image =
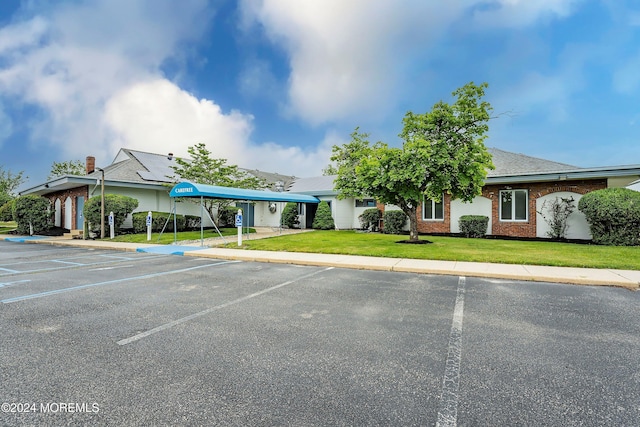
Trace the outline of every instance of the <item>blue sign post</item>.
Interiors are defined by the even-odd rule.
[[[242,246],[242,219],[243,221],[242,214],[242,209],[239,209],[237,214],[235,216],[235,226],[237,227],[238,235],[238,246]]]

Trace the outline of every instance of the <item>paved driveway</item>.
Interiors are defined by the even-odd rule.
[[[640,425],[640,376],[637,359],[640,352],[640,293],[616,289],[411,274],[269,264],[0,242],[0,404],[0,425],[436,425]]]

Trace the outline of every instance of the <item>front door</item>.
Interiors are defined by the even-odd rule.
[[[76,229],[82,230],[84,227],[83,223],[84,221],[83,213],[84,203],[84,196],[80,196],[76,197]]]

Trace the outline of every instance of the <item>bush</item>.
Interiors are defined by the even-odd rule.
[[[152,232],[161,232],[166,223],[166,228],[163,230],[173,232],[174,230],[174,221],[172,213],[158,212],[152,212]],[[148,212],[137,212],[132,215],[134,232],[137,233],[144,233],[147,231],[146,220]],[[185,216],[178,214],[176,218],[177,231],[182,231],[185,229],[186,221]]]
[[[185,230],[191,230],[200,229],[201,225],[201,218],[200,216],[190,215],[185,215]]]
[[[240,208],[232,206],[227,206],[218,212],[218,227],[235,227],[235,216]],[[199,227],[199,222],[198,225]]]
[[[288,202],[283,210],[282,215],[282,225],[289,228],[298,228],[300,224],[298,217],[298,208],[296,202]]]
[[[488,227],[489,218],[487,216],[473,215],[465,215],[460,217],[459,222],[459,226],[461,234],[469,238],[481,238],[485,236],[487,231]]]
[[[48,230],[51,226],[50,215],[50,201],[43,197],[35,195],[27,195],[16,198],[13,211],[15,220],[17,223],[17,232],[20,234],[36,234],[40,232]]]
[[[0,206],[4,206],[7,203],[13,200],[15,198],[10,195],[6,193],[0,192]]]
[[[4,204],[0,207],[0,221],[13,221],[14,217],[13,212],[15,203],[12,199]]]
[[[640,192],[623,188],[607,188],[609,189],[598,190],[588,193],[581,198],[578,205],[579,210],[584,213],[589,224],[594,243],[606,245],[631,246],[640,244]]]
[[[335,224],[334,220],[332,216],[331,209],[328,203],[325,201],[319,203],[312,225],[312,229],[328,230],[335,229]]]
[[[138,200],[127,196],[111,194],[105,194],[105,234],[107,233],[108,227],[108,217],[110,212],[114,213],[115,220],[114,227],[116,234],[117,234],[127,215],[131,214],[138,206]],[[83,211],[86,221],[92,225],[90,231],[100,230],[101,218],[100,219],[101,209],[101,196],[93,196],[85,203]]]
[[[381,216],[381,211],[376,208],[371,208],[365,210],[358,218],[360,222],[362,229],[372,231],[378,231],[379,220]]]
[[[408,217],[404,212],[397,210],[393,210],[391,211],[386,211],[383,216],[384,228],[384,233],[389,234],[401,234],[407,221]]]

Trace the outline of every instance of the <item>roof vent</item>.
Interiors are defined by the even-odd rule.
[[[173,153],[168,153],[168,160],[173,160]]]

